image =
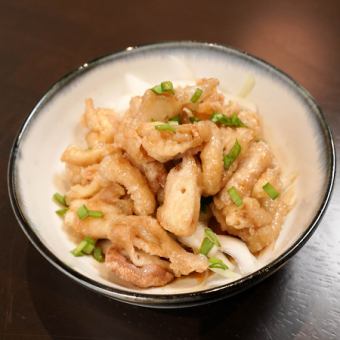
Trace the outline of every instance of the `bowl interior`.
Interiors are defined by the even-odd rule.
[[[62,228],[62,222],[54,212],[57,208],[50,198],[54,192],[63,190],[60,178],[64,167],[60,160],[61,152],[70,144],[74,142],[79,143],[82,132],[79,122],[84,109],[84,98],[93,97],[96,106],[109,107],[121,113],[127,107],[131,96],[142,94],[145,89],[164,80],[171,80],[175,82],[190,81],[203,77],[215,77],[219,79],[221,90],[226,93],[237,94],[249,74],[255,77],[256,85],[247,99],[255,104],[263,120],[265,136],[274,150],[286,176],[296,176],[295,189],[295,205],[288,217],[276,244],[265,252],[260,259],[262,267],[275,260],[294,244],[309,227],[323,203],[329,189],[330,161],[325,128],[322,124],[318,109],[310,97],[291,80],[268,65],[231,49],[208,45],[187,43],[158,45],[135,49],[103,58],[81,68],[55,85],[40,102],[27,122],[20,136],[14,162],[15,192],[21,212],[43,245],[68,267],[104,285],[127,291],[138,291],[118,286],[107,280],[94,261],[88,257],[75,258],[69,252],[75,245]],[[208,285],[199,284],[193,278],[176,282],[165,287],[142,290],[146,294],[168,294],[183,293],[215,287],[226,283],[220,280],[211,281]]]

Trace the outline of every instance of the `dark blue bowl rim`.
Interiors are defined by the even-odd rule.
[[[334,143],[330,129],[320,108],[310,93],[288,75],[279,69],[263,60],[243,51],[227,46],[205,42],[187,41],[174,41],[131,47],[124,50],[97,58],[84,64],[64,76],[54,84],[39,101],[23,123],[14,141],[10,154],[7,177],[8,181],[8,189],[11,205],[17,219],[23,231],[34,246],[48,261],[65,274],[84,286],[97,292],[121,301],[141,305],[159,307],[168,307],[197,304],[233,295],[261,281],[278,269],[300,249],[312,235],[324,214],[330,199],[334,185],[336,168]],[[28,131],[28,127],[39,111],[58,90],[85,72],[100,64],[151,49],[170,49],[172,48],[198,48],[218,50],[222,52],[235,54],[252,62],[266,68],[279,75],[292,85],[301,96],[314,105],[315,118],[323,133],[326,151],[328,179],[326,190],[319,209],[311,223],[300,237],[279,257],[261,269],[236,281],[216,287],[196,292],[167,295],[157,295],[140,292],[129,292],[99,283],[77,272],[58,259],[40,240],[30,225],[20,207],[17,194],[15,168],[17,156],[24,134]]]

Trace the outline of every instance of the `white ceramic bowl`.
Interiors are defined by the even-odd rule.
[[[233,49],[212,44],[188,42],[173,42],[128,49],[85,64],[56,83],[39,102],[23,124],[13,146],[8,175],[10,197],[14,211],[23,230],[40,253],[62,272],[83,285],[98,292],[122,301],[146,306],[167,307],[187,306],[211,301],[234,294],[258,282],[279,268],[303,245],[313,232],[325,210],[333,185],[335,170],[335,157],[332,137],[320,109],[307,91],[282,72],[258,59]],[[84,98],[93,97],[96,105],[123,111],[131,95],[140,95],[147,88],[164,80],[179,82],[205,77],[217,77],[220,81],[222,91],[237,94],[249,73],[256,79],[256,84],[248,99],[256,104],[264,123],[265,136],[278,156],[285,173],[296,175],[296,204],[287,219],[277,242],[262,258],[262,268],[234,282],[216,282],[206,286],[199,285],[191,280],[172,284],[165,287],[143,290],[132,290],[112,283],[105,278],[94,261],[88,257],[76,258],[69,254],[74,245],[62,228],[62,222],[54,212],[56,208],[50,197],[59,189],[58,176],[64,169],[59,157],[67,145],[78,140],[81,133],[79,123],[84,107]]]

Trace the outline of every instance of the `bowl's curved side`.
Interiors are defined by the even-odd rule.
[[[277,270],[301,248],[314,232],[325,211],[331,195],[334,183],[336,166],[335,161],[335,148],[331,132],[319,107],[309,93],[286,74],[276,68],[257,58],[245,53],[226,47],[214,44],[190,42],[172,42],[159,44],[143,46],[96,59],[83,65],[74,71],[65,76],[55,84],[51,88],[39,102],[24,122],[15,140],[11,151],[8,168],[8,188],[11,205],[18,221],[23,231],[35,247],[48,261],[65,274],[84,286],[97,292],[111,297],[118,300],[140,305],[164,308],[196,305],[236,294],[259,282]],[[127,58],[134,58],[151,51],[160,50],[178,49],[190,49],[194,50],[203,49],[208,53],[212,51],[224,54],[232,55],[236,58],[240,58],[255,64],[271,73],[293,86],[296,91],[313,113],[313,117],[322,134],[322,144],[325,150],[324,155],[326,161],[327,183],[319,208],[312,221],[301,237],[297,240],[278,258],[259,270],[234,282],[218,287],[196,292],[170,295],[154,294],[148,294],[140,292],[128,292],[122,289],[117,289],[95,281],[70,267],[62,261],[49,250],[36,233],[24,213],[17,183],[17,162],[20,156],[22,142],[28,132],[30,126],[38,116],[44,106],[51,101],[58,91],[82,75],[92,70],[99,65],[113,62]]]

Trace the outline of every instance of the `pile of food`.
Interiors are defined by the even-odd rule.
[[[77,236],[80,242],[73,252],[75,256],[91,254],[106,266],[122,284],[136,286],[141,288],[163,286],[177,278],[196,272],[200,273],[213,271],[230,278],[244,274],[242,260],[238,258],[237,249],[242,249],[250,260],[261,251],[276,240],[290,207],[286,199],[279,166],[269,146],[263,139],[260,119],[257,113],[243,107],[237,101],[227,100],[218,87],[218,79],[199,79],[195,85],[174,87],[171,81],[165,81],[146,91],[144,95],[132,98],[128,109],[122,117],[110,109],[95,107],[92,99],[87,99],[83,122],[87,129],[86,149],[72,144],[65,150],[61,159],[66,165],[65,179],[68,189],[65,195],[57,194],[53,197],[64,207],[57,211],[72,234]]]

